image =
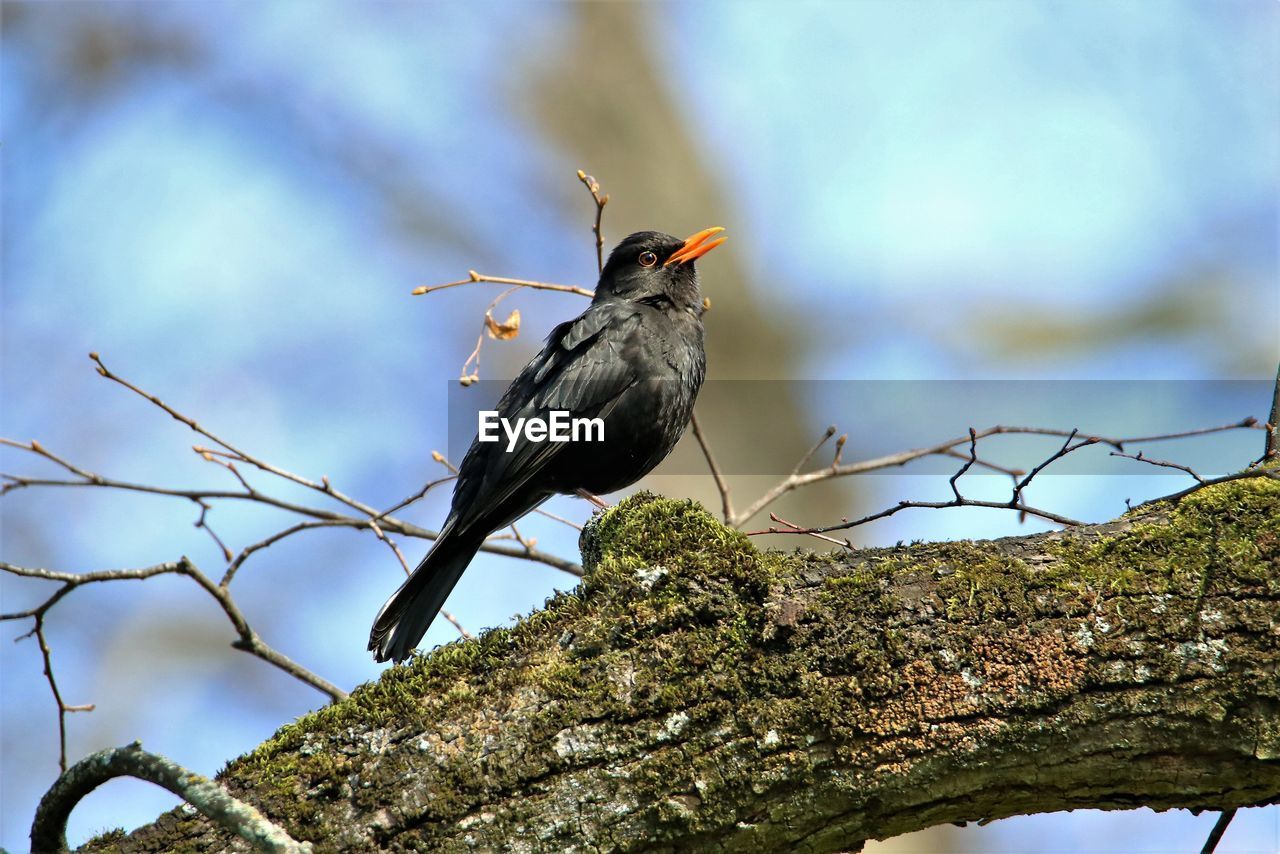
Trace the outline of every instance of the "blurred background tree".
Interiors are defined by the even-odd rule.
[[[3,3],[3,433],[41,441],[100,472],[172,484],[221,483],[224,476],[188,452],[189,433],[97,379],[83,356],[89,350],[262,456],[388,507],[440,472],[429,453],[444,446],[446,393],[473,341],[486,297],[464,288],[414,301],[407,290],[475,270],[592,286],[595,262],[577,167],[599,176],[610,195],[605,244],[639,227],[684,234],[714,223],[730,227],[734,240],[703,267],[711,377],[748,380],[1269,379],[1280,353],[1277,239],[1280,151],[1280,9],[1262,2],[1007,3],[413,3]],[[224,618],[187,584],[161,580],[75,594],[50,614],[49,631],[68,701],[98,704],[71,722],[71,758],[133,739],[207,773],[323,698],[228,646]],[[240,578],[242,603],[269,642],[344,687],[377,675],[362,646],[369,619],[401,571],[368,534],[325,530],[271,549]],[[26,490],[3,501],[5,559],[72,570],[154,563],[184,553],[213,566],[220,558],[185,506],[142,497]],[[1139,813],[1031,817],[890,842],[884,850],[1044,850],[1177,850],[1206,833],[1213,818]],[[3,645],[3,846],[21,849],[36,799],[56,774],[56,720],[31,645]],[[833,417],[831,402],[795,383],[769,385],[747,425],[709,405],[701,416],[730,471],[784,471]],[[464,578],[449,605],[471,629],[504,622],[573,580],[548,568],[484,556]],[[485,376],[512,376],[553,323],[581,309],[578,297],[518,294],[526,334],[485,348]],[[115,782],[73,815],[73,834],[148,820],[174,801],[144,784]],[[959,513],[896,519],[858,533],[862,542],[1023,532],[1016,519]],[[839,500],[852,516],[902,496],[911,480],[886,477],[794,495],[780,513],[805,520]],[[1162,477],[1062,486],[1072,516],[1103,519],[1134,499],[1170,491]],[[1275,809],[1240,815],[1221,851],[1275,846]],[[678,458],[643,485],[716,503],[713,487]],[[231,506],[217,510],[218,533],[237,544],[262,537],[280,520]],[[530,520],[541,547],[573,555],[573,531]],[[3,577],[6,610],[28,605],[40,591]],[[425,526],[439,524],[446,498],[436,493],[408,515]],[[1254,413],[1219,412],[1191,402],[1202,424]],[[742,473],[734,487],[748,494],[767,478]],[[566,499],[551,509],[581,519],[587,509]],[[426,644],[449,641],[454,629],[437,623]],[[841,423],[856,450],[867,425]]]

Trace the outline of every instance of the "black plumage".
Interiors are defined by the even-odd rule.
[[[646,475],[673,449],[686,428],[705,373],[702,315],[704,309],[694,261],[726,238],[709,239],[723,229],[713,227],[683,240],[655,231],[629,235],[610,253],[590,307],[581,315],[554,328],[542,350],[507,388],[496,410],[505,419],[547,417],[551,411],[565,411],[576,417],[603,419],[603,441],[535,442],[522,436],[509,452],[506,442],[473,442],[460,465],[449,515],[435,543],[413,573],[382,607],[372,627],[368,646],[378,661],[405,659],[417,645],[487,535],[514,522],[553,495],[584,491],[598,495],[620,490]]]

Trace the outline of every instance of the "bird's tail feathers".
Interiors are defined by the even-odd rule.
[[[415,570],[381,608],[371,629],[368,649],[374,652],[375,660],[381,662],[389,659],[399,662],[407,658],[418,644],[443,606],[448,596],[483,542],[483,535],[478,538],[454,530],[447,524],[440,536]]]

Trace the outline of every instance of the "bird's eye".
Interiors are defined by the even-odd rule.
[[[655,265],[657,261],[657,257],[654,252],[646,250],[639,255],[639,263],[644,267],[651,267]]]

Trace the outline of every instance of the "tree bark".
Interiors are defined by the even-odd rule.
[[[763,553],[694,504],[641,494],[597,517],[584,533],[585,582],[514,626],[443,647],[355,691],[350,698],[293,723],[221,774],[223,785],[318,850],[855,850],[865,842],[940,824],[1076,808],[1215,809],[1280,802],[1280,482],[1260,478],[1223,483],[1097,526],[984,542],[928,543],[831,555]],[[180,808],[130,835],[103,836],[89,847],[133,850],[236,849],[244,843]]]

